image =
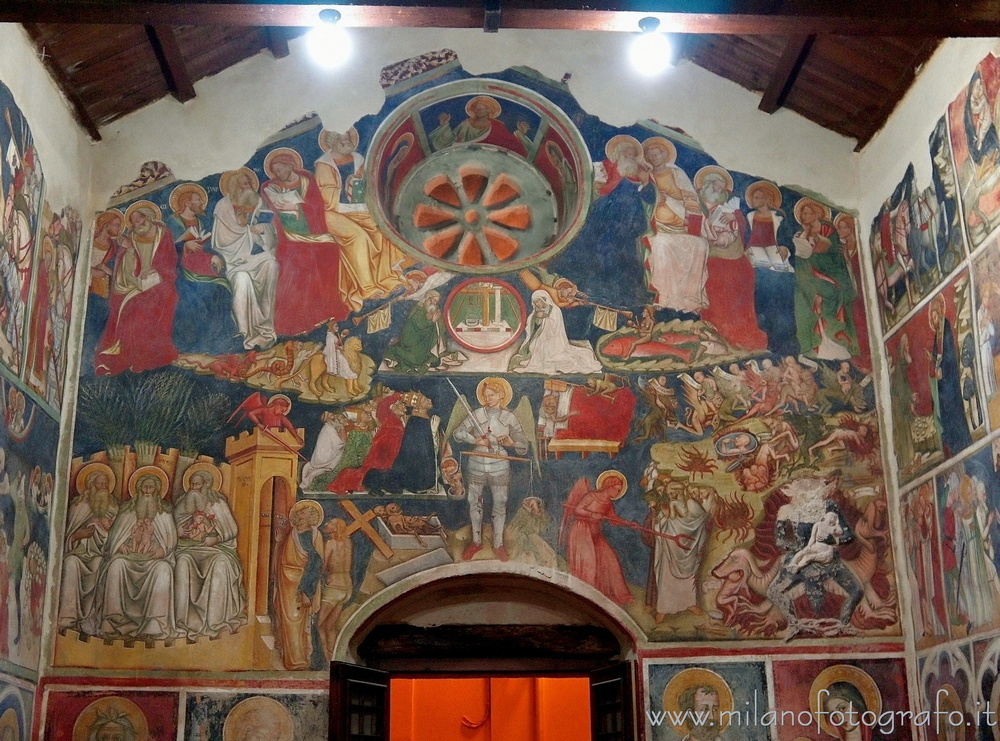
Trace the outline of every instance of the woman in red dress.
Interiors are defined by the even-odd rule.
[[[624,475],[616,471],[606,471],[597,478],[596,489],[591,489],[589,480],[582,478],[577,481],[570,493],[566,504],[560,534],[560,543],[565,546],[569,571],[573,575],[589,584],[620,606],[634,601],[628,587],[617,555],[602,532],[602,523],[605,519],[616,518],[613,502],[624,494],[627,487],[627,481]]]

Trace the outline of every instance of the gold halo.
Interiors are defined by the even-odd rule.
[[[217,492],[221,490],[223,478],[222,473],[218,466],[207,462],[196,462],[187,468],[184,473],[182,479],[182,485],[185,491],[189,491],[191,478],[195,473],[206,472],[210,474],[212,479],[212,489]]]
[[[818,718],[821,727],[828,735],[839,739],[839,735],[830,723],[826,714],[818,715],[819,707],[819,691],[828,689],[834,682],[845,682],[855,687],[861,695],[866,705],[866,710],[873,711],[877,717],[881,713],[882,705],[881,695],[875,682],[870,675],[857,667],[843,664],[838,664],[823,669],[814,680],[811,686],[809,696],[810,708],[814,716]]]
[[[198,193],[202,198],[203,203],[202,210],[202,214],[208,205],[208,195],[204,188],[198,183],[189,182],[180,184],[173,189],[169,197],[168,202],[171,211],[178,214],[182,209],[180,204],[181,198],[190,193]]]
[[[465,104],[465,111],[468,116],[474,117],[472,109],[475,104],[481,102],[486,104],[490,109],[489,119],[495,119],[500,115],[502,108],[499,102],[494,97],[483,95],[473,97]]]
[[[299,500],[289,509],[289,521],[293,513],[306,509],[314,511],[318,515],[317,526],[322,522],[325,515],[321,504],[314,500]]]
[[[822,213],[822,220],[830,221],[832,217],[832,213],[830,207],[823,204],[813,198],[803,197],[798,200],[793,209],[793,214],[796,220],[801,224],[800,214],[802,209],[807,206],[813,206],[819,209]]]
[[[503,395],[503,399],[500,405],[501,408],[506,408],[512,399],[513,395],[512,387],[508,381],[501,377],[488,377],[481,380],[477,386],[476,397],[480,404],[485,405],[486,403],[483,397],[483,392],[487,383],[490,382],[496,383],[502,386],[504,390]]]
[[[622,143],[627,143],[634,147],[636,153],[642,153],[643,149],[642,145],[636,138],[629,135],[621,134],[610,137],[605,146],[605,155],[607,159],[612,160],[612,154]]]
[[[242,167],[237,169],[224,172],[220,177],[219,184],[220,192],[225,196],[231,196],[233,181],[241,174],[246,174],[251,180],[253,184],[253,191],[259,190],[260,185],[258,176],[254,171],[246,167]]]
[[[664,137],[659,136],[656,136],[645,139],[641,144],[644,154],[648,148],[661,147],[667,152],[667,164],[674,164],[676,157],[676,147],[671,141]]]
[[[133,701],[123,697],[112,696],[98,699],[88,705],[78,716],[74,724],[72,737],[73,741],[87,741],[90,730],[97,718],[99,713],[108,713],[113,710],[125,716],[131,721],[138,741],[148,741],[149,735],[147,719],[139,706]]]
[[[125,221],[123,226],[127,228],[131,228],[130,216],[136,211],[141,208],[146,208],[154,212],[154,221],[162,221],[162,210],[155,204],[148,200],[141,200],[133,203],[128,207],[125,213]]]
[[[696,189],[700,189],[708,175],[713,174],[717,174],[723,177],[727,187],[727,191],[731,193],[734,187],[734,183],[731,174],[725,168],[715,165],[708,165],[699,169],[695,175],[693,182]]]
[[[119,219],[124,230],[126,223],[124,214],[118,209],[108,209],[97,216],[95,220],[94,231],[96,233],[103,229],[106,223],[115,218]]]
[[[329,152],[332,148],[328,142],[329,135],[337,133],[323,128],[318,135],[318,144],[323,152]],[[358,147],[360,139],[356,129],[353,125],[343,134],[347,135],[354,149]]]
[[[288,395],[284,394],[276,394],[268,399],[268,407],[277,400],[284,400],[287,405],[289,413],[292,406],[292,400]]]
[[[836,227],[841,221],[848,220],[851,222],[852,226],[856,226],[856,221],[855,217],[851,214],[845,212],[841,212],[834,218],[833,222]]]
[[[76,489],[78,493],[82,493],[86,488],[86,480],[93,474],[98,472],[103,473],[107,476],[109,484],[108,491],[114,491],[117,481],[116,475],[109,465],[99,462],[92,462],[83,466],[79,471],[76,478]]]
[[[160,499],[164,499],[169,491],[169,480],[167,474],[161,469],[152,465],[147,465],[139,468],[134,471],[130,477],[128,483],[128,494],[133,497],[136,496],[136,489],[139,479],[147,475],[152,475],[159,479],[161,483]]]
[[[777,209],[781,208],[782,198],[780,190],[775,184],[768,181],[761,180],[750,184],[746,189],[744,198],[747,204],[751,205],[751,199],[754,193],[759,190],[763,190],[769,197],[768,204],[770,208]]]
[[[265,172],[269,178],[274,178],[274,173],[272,169],[272,165],[275,159],[289,157],[294,161],[294,168],[297,170],[303,170],[303,161],[302,157],[296,150],[286,147],[281,147],[273,150],[266,155],[263,166]]]
[[[288,710],[285,706],[270,697],[256,696],[241,701],[232,709],[226,718],[223,728],[223,741],[241,741],[244,719],[250,713],[263,715],[276,724],[278,728],[270,727],[278,732],[272,741],[292,741],[293,735],[293,722]]]
[[[603,472],[597,477],[596,484],[596,489],[601,489],[608,478],[618,478],[622,483],[621,493],[613,498],[615,500],[621,498],[627,490],[628,486],[628,481],[625,475],[619,471],[615,470],[608,470]]]
[[[663,692],[662,709],[667,711],[667,721],[679,734],[684,735],[683,725],[675,725],[671,722],[671,718],[679,719],[685,716],[679,705],[680,695],[687,689],[695,685],[709,686],[716,691],[719,701],[719,712],[728,714],[720,717],[720,733],[727,727],[721,723],[721,717],[730,718],[734,705],[734,700],[732,691],[728,684],[718,673],[705,668],[695,667],[684,669],[669,680]]]
[[[16,710],[11,707],[4,711],[0,718],[0,732],[4,729],[11,729],[13,732],[13,737],[14,741],[20,741],[21,737],[21,732],[20,725]]]

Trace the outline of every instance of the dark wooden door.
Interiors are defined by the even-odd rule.
[[[389,741],[389,673],[342,662],[332,662],[331,667],[329,741]]]
[[[629,662],[621,662],[593,671],[590,675],[592,730],[592,741],[635,741],[636,735],[634,717],[633,664]]]

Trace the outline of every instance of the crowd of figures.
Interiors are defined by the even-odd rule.
[[[77,476],[78,493],[70,502],[65,539],[58,621],[60,631],[72,630],[87,636],[165,641],[179,638],[216,637],[246,624],[246,600],[242,565],[236,553],[237,526],[225,495],[219,491],[222,475],[212,464],[194,464],[184,473],[184,490],[171,502],[168,474],[154,466],[139,467],[129,478],[123,499],[115,494],[115,475],[108,465],[94,461],[81,468]]]

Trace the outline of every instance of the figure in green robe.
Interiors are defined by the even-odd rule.
[[[445,329],[439,304],[441,295],[432,289],[411,310],[398,337],[387,348],[384,355],[386,365],[395,370],[411,373],[423,373],[430,369],[440,367],[445,349]]]

